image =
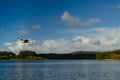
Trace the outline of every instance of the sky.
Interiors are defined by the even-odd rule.
[[[11,51],[16,53],[16,54],[21,50],[32,50],[37,52],[38,53],[65,53],[77,51],[109,51],[113,50],[120,49],[120,0],[0,0],[0,50],[3,51]],[[25,43],[25,44],[18,41],[19,37],[21,39],[30,39],[32,43]]]

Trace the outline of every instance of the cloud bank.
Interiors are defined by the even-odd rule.
[[[72,26],[86,26],[94,24],[101,22],[101,20],[96,18],[91,18],[83,22],[81,22],[79,17],[75,17],[71,15],[66,11],[62,14],[61,18],[64,23],[69,25]]]
[[[4,45],[6,46],[6,50],[12,51],[16,53],[20,51],[21,50],[32,50],[37,52],[38,53],[66,53],[76,51],[108,51],[118,49],[120,49],[120,28],[109,28],[105,27],[107,28],[96,28],[92,29],[88,32],[88,30],[83,30],[84,32],[90,33],[86,35],[88,36],[81,36],[79,35],[70,40],[63,39],[53,40],[48,40],[42,41],[44,42],[34,40],[34,42],[32,43],[26,43],[24,44],[18,41],[14,43],[6,42]],[[78,30],[77,32],[74,31],[73,33],[80,33],[82,32]],[[96,33],[98,34],[93,34]]]

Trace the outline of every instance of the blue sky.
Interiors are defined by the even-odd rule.
[[[104,50],[100,48],[99,47],[107,45],[107,44],[103,44],[105,39],[106,41],[109,36],[111,39],[111,35],[114,40],[118,40],[115,38],[119,38],[118,33],[119,35],[120,19],[120,0],[0,0],[0,38],[1,36],[0,43],[1,50],[5,45],[7,49],[12,46],[16,46],[17,44],[15,43],[18,37],[19,38],[25,38],[23,39],[29,38],[41,42],[41,44],[40,45],[46,43],[44,42],[49,41],[45,44],[50,45],[50,44],[54,45],[54,41],[58,41],[58,43],[59,43],[59,40],[63,39],[67,42],[70,43],[74,42],[74,40],[78,39],[79,43],[86,46],[79,46],[70,52],[77,50],[81,50],[85,48],[82,47],[90,47],[91,43],[93,47],[97,47],[94,45],[90,42],[92,39],[93,43],[102,43],[98,45],[97,46],[98,48],[94,50]],[[109,49],[108,48],[105,50],[110,50],[117,49],[120,47],[120,45],[117,45],[117,47],[112,46],[114,45],[115,45],[119,42],[117,41],[113,44],[114,41],[112,41],[108,44],[112,47]],[[50,49],[47,51],[45,50],[49,48],[47,48],[43,47],[46,49],[41,52],[57,52]],[[7,44],[7,47],[5,44],[7,43],[11,43],[11,46]],[[99,36],[104,39],[103,40],[99,38]],[[50,40],[54,40],[52,44]],[[89,43],[86,43],[87,39]],[[84,49],[87,50],[92,50],[90,49]],[[57,48],[59,52],[60,49]],[[75,43],[71,44],[74,45],[77,43],[73,44]],[[62,51],[62,52],[66,52],[67,50],[66,51]],[[106,35],[106,34],[110,34],[110,35]],[[59,44],[57,44],[57,45],[61,45]]]

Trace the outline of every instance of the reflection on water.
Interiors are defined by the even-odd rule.
[[[106,61],[88,60],[43,60],[39,61],[0,61],[0,80],[120,80],[120,65],[119,61]]]

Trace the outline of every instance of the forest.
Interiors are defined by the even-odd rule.
[[[69,53],[62,54],[52,53],[41,53],[37,54],[35,51],[23,50],[22,52],[21,50],[17,56],[15,53],[11,52],[1,51],[0,54],[0,60],[41,60],[50,59],[54,59],[58,60],[59,58],[59,60],[64,59],[96,59],[96,52],[89,52],[81,51]]]
[[[120,58],[120,50],[108,51],[104,52],[100,52],[86,51],[79,51],[68,53],[59,54],[57,53],[41,53],[37,54],[35,51],[23,50],[24,51],[20,51],[17,56],[15,53],[11,52],[4,51],[0,51],[0,60],[64,60],[68,59],[72,60],[79,59],[83,59],[94,60],[92,59],[96,60],[94,59],[99,60],[109,60],[113,59],[117,60],[115,59],[119,60]]]
[[[115,60],[120,60],[120,50],[113,50],[115,51],[110,51],[102,52],[98,52],[96,55],[96,59],[101,60],[112,60],[110,59]]]
[[[96,52],[84,51],[77,51],[79,52],[66,53],[62,54],[52,53],[47,54],[43,53],[44,54],[38,54],[38,56],[40,56],[44,58],[45,59],[96,59]]]

